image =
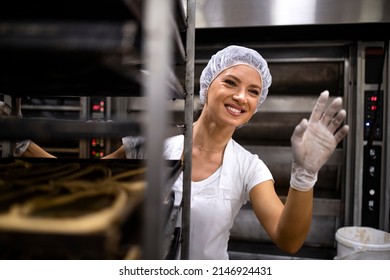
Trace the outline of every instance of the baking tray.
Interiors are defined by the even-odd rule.
[[[0,159],[0,172],[2,176],[0,184],[0,200],[7,194],[28,188],[33,188],[33,192],[27,192],[27,196],[20,196],[20,200],[13,201],[7,209],[4,205],[0,213],[0,259],[123,259],[132,247],[142,247],[143,209],[144,201],[143,192],[139,192],[139,186],[145,184],[144,173],[146,162],[142,160],[47,159],[38,158]],[[90,173],[72,180],[67,180],[68,185],[61,187],[62,181],[41,171],[45,166],[51,171],[62,172],[66,169],[73,169],[79,165],[79,170],[92,169]],[[5,167],[24,163],[37,167],[34,174],[39,175],[26,181],[20,166],[16,172],[21,176],[6,175]],[[106,167],[111,172],[110,177],[114,177],[125,172],[137,171],[138,175],[133,175],[132,180],[125,180],[99,187],[102,182],[101,177],[106,176]],[[167,161],[166,165],[170,175],[176,176],[182,164],[178,161]],[[108,204],[109,210],[104,213],[107,199],[115,197],[116,208]],[[167,211],[173,211],[173,198],[166,200]],[[87,212],[91,209],[95,209],[84,216],[77,216],[79,211],[84,214],[83,209]],[[60,204],[65,200],[70,197],[73,204]],[[172,225],[172,215],[166,215],[168,220],[167,225]],[[135,183],[138,189],[125,189],[129,185],[134,186]],[[71,189],[71,194],[62,191]],[[72,215],[76,215],[74,219],[67,219]],[[39,173],[44,174],[40,179]]]

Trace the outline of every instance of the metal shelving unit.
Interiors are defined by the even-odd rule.
[[[46,9],[41,10],[38,1],[14,4],[10,1],[0,4],[0,92],[8,96],[12,99],[24,96],[116,96],[147,97],[147,109],[141,121],[121,120],[110,122],[88,122],[77,120],[6,118],[0,119],[0,138],[6,142],[18,139],[43,139],[48,140],[97,137],[118,138],[126,136],[144,134],[147,140],[147,158],[143,162],[147,167],[145,200],[143,204],[143,228],[142,259],[162,259],[172,256],[172,236],[178,232],[175,228],[180,208],[167,209],[166,200],[170,193],[166,184],[178,176],[179,172],[184,171],[184,178],[191,179],[191,151],[192,133],[195,13],[195,0],[182,1],[136,0],[84,1],[80,2],[71,0],[63,3],[49,4],[45,1]],[[167,135],[169,114],[164,105],[170,99],[178,99],[185,100],[185,147],[183,164],[172,164],[179,167],[173,172],[162,156],[164,139]],[[186,258],[188,250],[189,207],[187,198],[183,204],[183,233],[182,257]],[[184,179],[184,198],[190,182]],[[168,221],[162,216],[170,210]]]

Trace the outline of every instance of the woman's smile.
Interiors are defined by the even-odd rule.
[[[235,106],[234,108],[233,105],[228,105],[230,104],[224,106],[226,107],[226,108],[229,113],[235,116],[239,116],[243,114],[244,112],[245,114],[245,110],[239,108]]]

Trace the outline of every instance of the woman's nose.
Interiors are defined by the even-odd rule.
[[[239,91],[233,95],[233,99],[241,103],[246,102],[246,94],[245,90],[241,90]]]

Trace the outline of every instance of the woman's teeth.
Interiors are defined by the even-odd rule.
[[[226,106],[228,110],[235,114],[240,114],[241,112],[241,110],[239,110],[230,106]]]

